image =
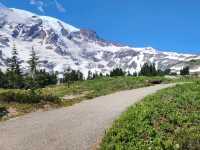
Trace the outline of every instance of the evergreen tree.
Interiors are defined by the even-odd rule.
[[[171,71],[171,69],[162,70],[160,69],[157,70],[154,63],[153,64],[149,63],[145,63],[141,69],[140,73],[139,74],[139,75],[146,76],[157,76],[170,75]]]
[[[95,79],[99,77],[99,75],[96,71],[92,76],[92,79]]]
[[[31,55],[31,57],[29,61],[28,62],[29,66],[30,64],[30,73],[32,78],[35,79],[35,78],[37,67],[38,62],[39,58],[38,58],[34,49],[33,47],[32,49],[30,57]]]
[[[113,69],[110,73],[111,78],[112,77],[117,76],[124,76],[126,73],[120,68],[117,68]]]
[[[85,78],[83,78],[83,73],[82,72],[78,70],[77,72],[78,76],[78,80],[81,81]]]
[[[147,63],[145,63],[141,69],[140,74],[140,75],[145,76],[154,76],[158,75],[158,72],[157,71],[154,62],[153,64],[149,63],[151,64]]]
[[[88,74],[87,80],[92,80],[93,79],[93,75],[91,71],[89,69]]]
[[[164,72],[165,75],[170,75],[171,71],[171,69],[166,69]]]
[[[69,88],[70,84],[76,81],[80,81],[83,80],[83,73],[82,73],[78,70],[79,71],[73,70],[70,68],[69,68],[65,71],[64,76],[64,82],[67,83],[67,84]]]
[[[70,87],[71,79],[71,70],[72,72],[71,68],[67,68],[65,71],[64,76],[64,82],[67,83],[68,87]]]
[[[135,77],[139,76],[138,75],[137,72],[134,72],[133,75]]]
[[[70,73],[69,71],[69,74],[71,82],[78,81],[84,80],[83,79],[83,74],[78,70],[79,71],[73,70],[72,69]]]
[[[131,76],[133,75],[129,72],[131,71],[128,71],[127,76]]]
[[[12,53],[12,57],[9,59],[8,60],[9,69],[7,70],[12,71],[15,73],[19,75],[21,75],[20,66],[20,62],[18,56],[18,54],[15,44],[13,46]]]
[[[30,66],[30,75],[25,76],[25,75],[22,74],[20,66],[20,61],[18,57],[17,49],[16,48],[14,44],[12,52],[12,56],[9,60],[8,58],[8,68],[6,73],[4,74],[0,69],[0,87],[5,88],[25,88],[34,90],[36,88],[42,88],[48,85],[57,83],[57,74],[55,73],[49,73],[44,70],[41,70],[37,71],[37,69],[38,57],[37,57],[35,52],[34,49],[32,49],[31,56],[30,60],[28,62]]]
[[[110,77],[110,74],[106,73],[105,77],[106,75],[106,77]]]
[[[101,77],[105,76],[101,73],[98,75]]]
[[[39,78],[36,77],[38,72],[37,70],[37,66],[39,58],[37,56],[35,51],[33,47],[32,48],[32,52],[31,50],[30,58],[28,62],[30,70],[30,73],[29,74],[26,78],[26,88],[31,89],[35,90],[33,89],[37,88],[42,86],[35,80]]]
[[[0,69],[0,88],[7,88],[8,82],[7,77]]]
[[[180,69],[180,75],[189,75],[190,74],[190,70],[189,66],[184,67],[181,71]]]
[[[15,45],[14,44],[12,52],[12,56],[9,60],[8,58],[8,67],[9,67],[6,74],[8,78],[8,87],[11,88],[22,88],[24,86],[22,72],[21,74],[20,63],[18,56],[17,50]]]
[[[48,85],[52,85],[57,83],[57,74],[55,73],[49,73],[45,71],[45,69],[37,71],[36,70],[36,75],[34,80],[36,84],[35,87],[36,88],[42,88]]]

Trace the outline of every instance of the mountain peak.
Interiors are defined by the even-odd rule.
[[[66,68],[70,67],[74,69],[82,71],[86,76],[88,71],[107,73],[115,67],[120,67],[125,70],[132,72],[139,71],[142,65],[146,62],[154,62],[161,69],[172,68],[176,73],[182,67],[189,64],[188,62],[193,59],[200,59],[200,57],[196,55],[186,55],[175,53],[161,52],[151,47],[138,48],[120,45],[110,42],[109,42],[98,36],[96,32],[88,29],[79,29],[60,20],[49,16],[42,16],[23,10],[12,8],[11,9],[5,8],[0,8],[0,49],[1,53],[0,58],[0,67],[5,70],[7,67],[6,59],[10,56],[14,42],[19,53],[19,56],[22,61],[22,65],[25,70],[27,67],[27,60],[29,59],[32,47],[35,49],[40,59],[40,68],[44,68],[48,71],[57,71],[61,73],[65,71]],[[194,70],[200,68],[200,66],[196,65],[191,67]]]

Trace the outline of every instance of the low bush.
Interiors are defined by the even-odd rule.
[[[54,96],[51,94],[44,94],[42,93],[38,90],[8,90],[8,91],[1,93],[0,94],[0,101],[6,102],[8,103],[12,102],[21,103],[39,103],[43,101],[55,102],[59,100],[59,98],[55,96]]]
[[[184,150],[200,150],[200,125],[199,125],[195,127],[187,127],[183,129],[179,129],[179,130],[175,132],[174,141],[177,141],[178,145],[177,145],[179,149]]]
[[[147,97],[141,102],[131,107],[114,123],[112,128],[108,130],[105,136],[101,145],[101,150],[136,150],[134,149],[143,150],[196,150],[200,149],[200,86],[199,82],[198,82],[181,85],[177,85],[176,87],[162,90],[156,94]]]
[[[42,93],[41,95],[41,99],[46,102],[59,103],[60,102],[60,98],[58,96],[54,95],[51,93]]]

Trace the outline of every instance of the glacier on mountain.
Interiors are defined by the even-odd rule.
[[[57,71],[62,74],[68,67],[83,72],[86,76],[88,71],[107,73],[114,68],[120,67],[126,71],[130,71],[131,73],[140,71],[142,65],[146,62],[154,62],[159,69],[165,69],[170,68],[173,72],[178,72],[183,66],[188,65],[191,60],[199,60],[200,56],[188,54],[180,54],[173,52],[165,52],[159,51],[151,47],[137,48],[123,45],[107,41],[99,37],[95,31],[83,29],[79,29],[68,24],[58,19],[46,16],[42,16],[23,10],[11,8],[0,8],[0,68],[5,71],[7,67],[6,59],[10,57],[13,45],[16,45],[22,65],[23,69],[26,70],[28,65],[27,63],[33,46],[40,60],[40,69],[44,68],[49,71]],[[199,65],[191,65],[191,71],[196,72],[200,72]]]

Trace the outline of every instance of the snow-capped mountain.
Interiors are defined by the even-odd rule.
[[[100,38],[94,31],[76,28],[57,19],[45,16],[41,16],[22,10],[16,9],[0,8],[0,69],[5,70],[7,66],[6,59],[11,56],[13,45],[16,45],[24,69],[27,69],[27,62],[29,58],[33,46],[40,60],[40,68],[44,68],[50,71],[57,71],[61,73],[67,68],[70,67],[74,69],[82,71],[86,76],[88,70],[106,73],[116,67],[120,67],[127,71],[133,72],[137,71],[138,72],[143,64],[150,61],[155,63],[158,68],[163,69],[170,68],[175,71],[179,71],[183,66],[188,65],[191,60],[199,60],[200,56],[194,55],[173,53],[171,52],[162,52],[150,47],[140,48],[136,48],[113,43]],[[191,66],[192,72],[200,72],[200,64],[193,65]]]

